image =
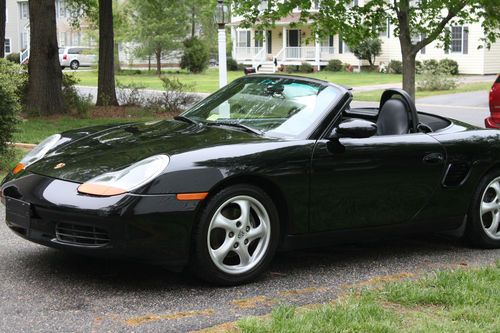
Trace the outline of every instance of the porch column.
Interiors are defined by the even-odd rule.
[[[321,47],[319,37],[317,33],[315,36],[315,62],[317,67],[317,71],[320,71],[320,63]]]
[[[285,49],[287,45],[287,31],[286,26],[283,26],[282,38],[283,42],[283,49]]]
[[[235,59],[237,58],[237,54],[236,50],[237,44],[237,37],[236,28],[235,26],[231,26],[231,32],[232,50],[232,58]]]

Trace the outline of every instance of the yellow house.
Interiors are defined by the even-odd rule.
[[[253,66],[261,72],[275,72],[280,65],[299,65],[304,62],[310,63],[317,70],[326,65],[330,59],[339,59],[344,63],[352,65],[355,70],[368,63],[355,57],[343,40],[341,35],[333,35],[322,39],[316,38],[311,30],[310,24],[299,24],[300,11],[296,10],[288,16],[276,22],[274,28],[264,31],[257,31],[253,28],[248,29],[240,27],[242,17],[234,16],[231,21],[232,56],[237,62]],[[446,58],[455,60],[459,65],[459,71],[463,74],[495,74],[500,72],[500,40],[493,44],[490,49],[485,48],[481,39],[484,37],[480,23],[449,27],[452,38],[450,49],[446,51],[433,42],[420,51],[417,57],[418,61],[430,59],[440,60]],[[392,60],[401,60],[401,52],[399,40],[394,34],[394,27],[388,23],[385,31],[381,32],[382,50],[381,54],[376,60],[377,66],[382,63],[386,65]],[[320,2],[317,2],[312,10],[320,10]]]

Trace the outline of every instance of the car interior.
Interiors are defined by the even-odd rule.
[[[379,107],[367,107],[357,108],[349,107],[343,112],[342,121],[353,119],[362,119],[370,121],[377,125],[377,135],[397,135],[413,133],[423,133],[436,132],[450,126],[451,122],[447,119],[439,116],[421,112],[417,112],[416,107],[410,96],[406,92],[401,89],[388,89],[382,94]]]

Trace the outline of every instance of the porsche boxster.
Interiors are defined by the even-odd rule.
[[[320,80],[284,75],[251,75],[236,80],[171,120],[83,128],[50,136],[24,157],[2,182],[1,193],[6,209],[6,224],[16,235],[43,245],[89,255],[124,257],[166,265],[176,268],[188,267],[200,277],[214,283],[228,285],[248,282],[264,271],[277,251],[364,240],[403,234],[463,230],[463,235],[471,244],[486,248],[500,247],[500,131],[480,128],[440,116],[418,112],[411,98],[403,90],[389,89],[383,93],[378,108],[351,108],[352,94],[349,89]]]

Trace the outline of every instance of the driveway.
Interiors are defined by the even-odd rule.
[[[0,332],[187,332],[238,319],[244,316],[266,314],[275,304],[284,303],[298,305],[330,301],[357,283],[372,283],[380,279],[391,280],[439,268],[491,264],[500,258],[500,250],[481,250],[467,248],[451,238],[433,236],[384,241],[309,251],[302,251],[278,254],[267,274],[254,283],[243,286],[228,288],[218,288],[206,285],[186,274],[170,272],[158,267],[135,263],[103,260],[68,254],[27,242],[12,233],[4,223],[4,208],[0,207],[0,311]]]

